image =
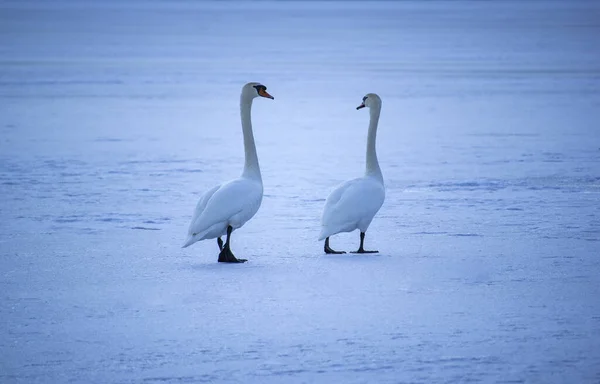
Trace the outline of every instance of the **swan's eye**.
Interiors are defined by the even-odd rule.
[[[366,96],[364,97],[363,97],[362,101],[363,99],[363,103],[367,100],[367,96]]]
[[[263,91],[267,89],[266,86],[262,85],[258,85],[254,86],[254,87],[260,95],[261,90],[263,90]]]

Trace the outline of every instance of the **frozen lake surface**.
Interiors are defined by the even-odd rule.
[[[2,1],[0,11],[0,383],[178,383],[185,382],[288,383],[599,383],[600,373],[600,4],[590,1],[235,2],[149,1],[116,2]],[[264,83],[276,100],[255,100],[253,123],[266,194],[256,217],[233,235],[233,251],[250,262],[239,265],[218,265],[214,239],[181,249],[197,197],[209,187],[239,176],[244,161],[238,106],[241,86],[250,80]],[[368,112],[354,110],[367,92],[376,92],[384,99],[377,147],[387,190],[386,201],[367,232],[366,247],[381,250],[378,255],[324,255],[317,239],[323,200],[338,183],[363,174]],[[355,250],[359,241],[357,232],[332,237],[333,248]]]

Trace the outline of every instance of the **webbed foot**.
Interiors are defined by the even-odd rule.
[[[239,259],[235,257],[231,251],[231,250],[226,247],[221,251],[219,255],[218,262],[231,263],[243,263],[247,261],[247,259]]]
[[[357,254],[366,254],[375,253],[379,253],[379,251],[375,250],[369,250],[359,249],[356,251],[350,253]]]
[[[358,254],[377,253],[379,253],[380,252],[376,250],[372,251],[369,251],[364,249],[364,242],[365,234],[366,233],[362,232],[360,234],[360,242],[359,249],[356,251],[350,253]]]
[[[324,252],[327,254],[344,254],[347,252],[343,251],[336,251],[329,247],[329,237],[327,237],[325,241],[324,248]]]

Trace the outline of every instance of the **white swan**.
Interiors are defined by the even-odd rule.
[[[324,252],[329,253],[346,253],[342,251],[335,251],[329,247],[329,237],[340,232],[349,232],[360,229],[360,248],[354,253],[375,253],[379,251],[365,251],[363,246],[365,234],[371,222],[385,200],[385,193],[383,177],[379,165],[376,152],[376,135],[382,102],[379,96],[373,93],[369,93],[363,98],[363,102],[356,110],[366,107],[370,107],[370,120],[368,134],[366,156],[366,169],[365,176],[345,182],[336,188],[327,198],[322,216],[322,225],[319,240],[325,239]]]
[[[244,259],[237,259],[231,251],[230,246],[231,235],[232,231],[241,227],[256,214],[261,204],[263,195],[263,186],[252,128],[251,119],[251,108],[253,99],[259,96],[274,99],[267,91],[265,86],[259,83],[252,82],[245,85],[242,89],[240,100],[241,119],[243,134],[245,157],[245,164],[241,177],[221,185],[213,187],[201,196],[195,210],[188,232],[188,236],[183,248],[187,247],[200,240],[217,238],[220,251],[218,262],[238,263],[248,261]],[[224,247],[221,237],[226,234],[227,238]]]

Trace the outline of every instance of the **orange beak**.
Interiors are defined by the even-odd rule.
[[[258,93],[261,96],[267,98],[274,99],[274,97],[272,96],[262,88],[261,88]]]
[[[364,103],[360,103],[362,104],[360,105],[356,108],[358,110],[365,107],[365,104]]]

